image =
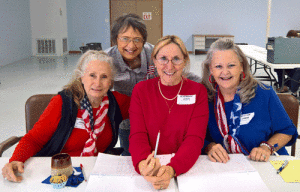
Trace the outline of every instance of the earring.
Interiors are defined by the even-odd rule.
[[[215,80],[212,81],[212,77],[213,78],[211,74],[209,77],[209,82],[213,84],[214,82],[215,84]]]
[[[241,74],[242,76],[241,80],[242,82],[245,78],[245,73],[243,71]]]

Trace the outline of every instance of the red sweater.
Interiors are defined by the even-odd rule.
[[[21,139],[16,148],[9,162],[15,161],[19,161],[24,162],[29,158],[34,155],[41,150],[43,146],[47,143],[55,132],[61,118],[62,100],[61,95],[56,95],[58,96],[53,97],[49,104],[43,113],[38,121],[30,131]],[[89,138],[89,135],[85,129],[79,128],[75,126],[71,134],[61,152],[63,153],[67,153],[71,156],[79,156],[83,150],[85,143]],[[111,126],[110,121],[106,114],[106,123],[101,135],[98,138],[96,144],[98,152],[104,152],[109,145],[112,141],[112,130]],[[129,116],[128,111],[130,103],[130,97],[124,95],[117,92],[113,92],[114,95],[120,108],[123,119],[127,119]],[[78,108],[77,118],[81,118],[82,114]],[[94,116],[98,108],[93,108]]]
[[[194,164],[200,155],[204,142],[209,115],[208,106],[207,93],[205,87],[201,84],[185,79],[183,83],[182,88],[179,95],[196,95],[195,103],[186,105],[177,104],[177,99],[168,102],[169,107],[167,106],[166,101],[159,92],[158,83],[159,77],[138,83],[134,88],[131,99],[131,103],[129,111],[131,127],[129,140],[130,144],[129,149],[135,169],[139,174],[138,163],[142,160],[146,159],[149,154],[155,149],[157,135],[159,130],[161,132],[157,154],[167,154],[176,153],[168,165],[173,167],[177,175],[187,172]],[[180,88],[180,84],[173,86],[164,86],[161,84],[161,90],[165,97],[170,98],[175,97]],[[169,115],[169,109],[173,106]]]

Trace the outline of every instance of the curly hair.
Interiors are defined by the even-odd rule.
[[[239,90],[237,93],[240,97],[242,103],[249,103],[251,99],[255,97],[257,85],[261,86],[264,90],[265,89],[267,88],[260,82],[255,79],[252,75],[250,70],[250,66],[246,57],[239,47],[231,40],[224,38],[220,38],[212,44],[207,54],[207,58],[203,61],[202,66],[202,82],[200,83],[204,84],[207,89],[209,101],[213,101],[216,91],[214,84],[209,81],[210,71],[210,66],[212,59],[214,53],[218,51],[233,50],[237,55],[239,60],[242,65],[243,69],[243,71],[245,74],[245,79],[241,80],[237,88]]]
[[[79,58],[79,60],[77,66],[73,73],[72,77],[68,84],[63,87],[63,89],[72,94],[73,99],[77,106],[78,107],[80,106],[80,102],[83,98],[85,94],[85,91],[82,83],[81,78],[84,74],[86,68],[89,62],[93,60],[98,60],[103,62],[107,62],[110,66],[112,73],[112,77],[111,81],[112,81],[111,87],[113,86],[113,82],[115,73],[115,69],[114,67],[112,58],[109,56],[103,51],[90,50],[86,52]]]

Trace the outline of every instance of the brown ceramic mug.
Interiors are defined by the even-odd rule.
[[[71,174],[72,175],[73,170],[72,165],[71,158],[69,154],[65,153],[59,153],[53,156],[52,155],[51,164],[51,176],[55,176],[65,174],[68,178]]]

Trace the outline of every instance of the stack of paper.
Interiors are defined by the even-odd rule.
[[[285,182],[289,183],[292,182],[300,182],[300,160],[289,160],[287,166],[279,173]],[[283,160],[277,160],[273,161],[270,161],[270,162],[277,171],[280,167],[281,167],[284,162]]]
[[[164,191],[194,192],[205,191],[213,192],[220,191],[228,191],[233,192],[237,191],[250,192],[265,192],[270,191],[262,180],[259,174],[244,155],[238,154],[230,154],[230,160],[226,163],[215,163],[210,161],[207,156],[200,156],[196,163],[188,172],[177,177],[177,183],[173,178],[168,188]],[[148,182],[141,176],[135,172],[132,162],[131,157],[120,156],[116,156],[99,153],[95,166],[90,176],[86,190],[86,192],[99,191],[131,191],[135,192],[144,191],[156,191],[151,184]],[[169,163],[173,155],[157,155],[162,165],[165,165]]]
[[[141,175],[137,174],[134,169],[131,157],[127,156],[117,156],[99,153],[94,167],[89,178],[87,187],[85,192],[103,191],[108,192],[117,191],[115,192],[122,191],[131,191],[135,192],[144,191],[148,192],[152,191],[156,191],[151,183],[147,182]],[[159,158],[162,165],[165,165],[169,163],[172,155],[158,155],[157,157]],[[163,191],[170,191],[175,192],[175,183],[174,179],[172,179],[168,188],[168,189]]]
[[[177,177],[179,191],[182,192],[215,191],[228,191],[232,192],[236,191],[251,192],[263,192],[270,191],[265,184],[256,170],[249,162],[245,156],[241,154],[230,154],[230,160],[226,163],[219,163],[211,162],[207,156],[200,156],[195,165],[188,172]]]

